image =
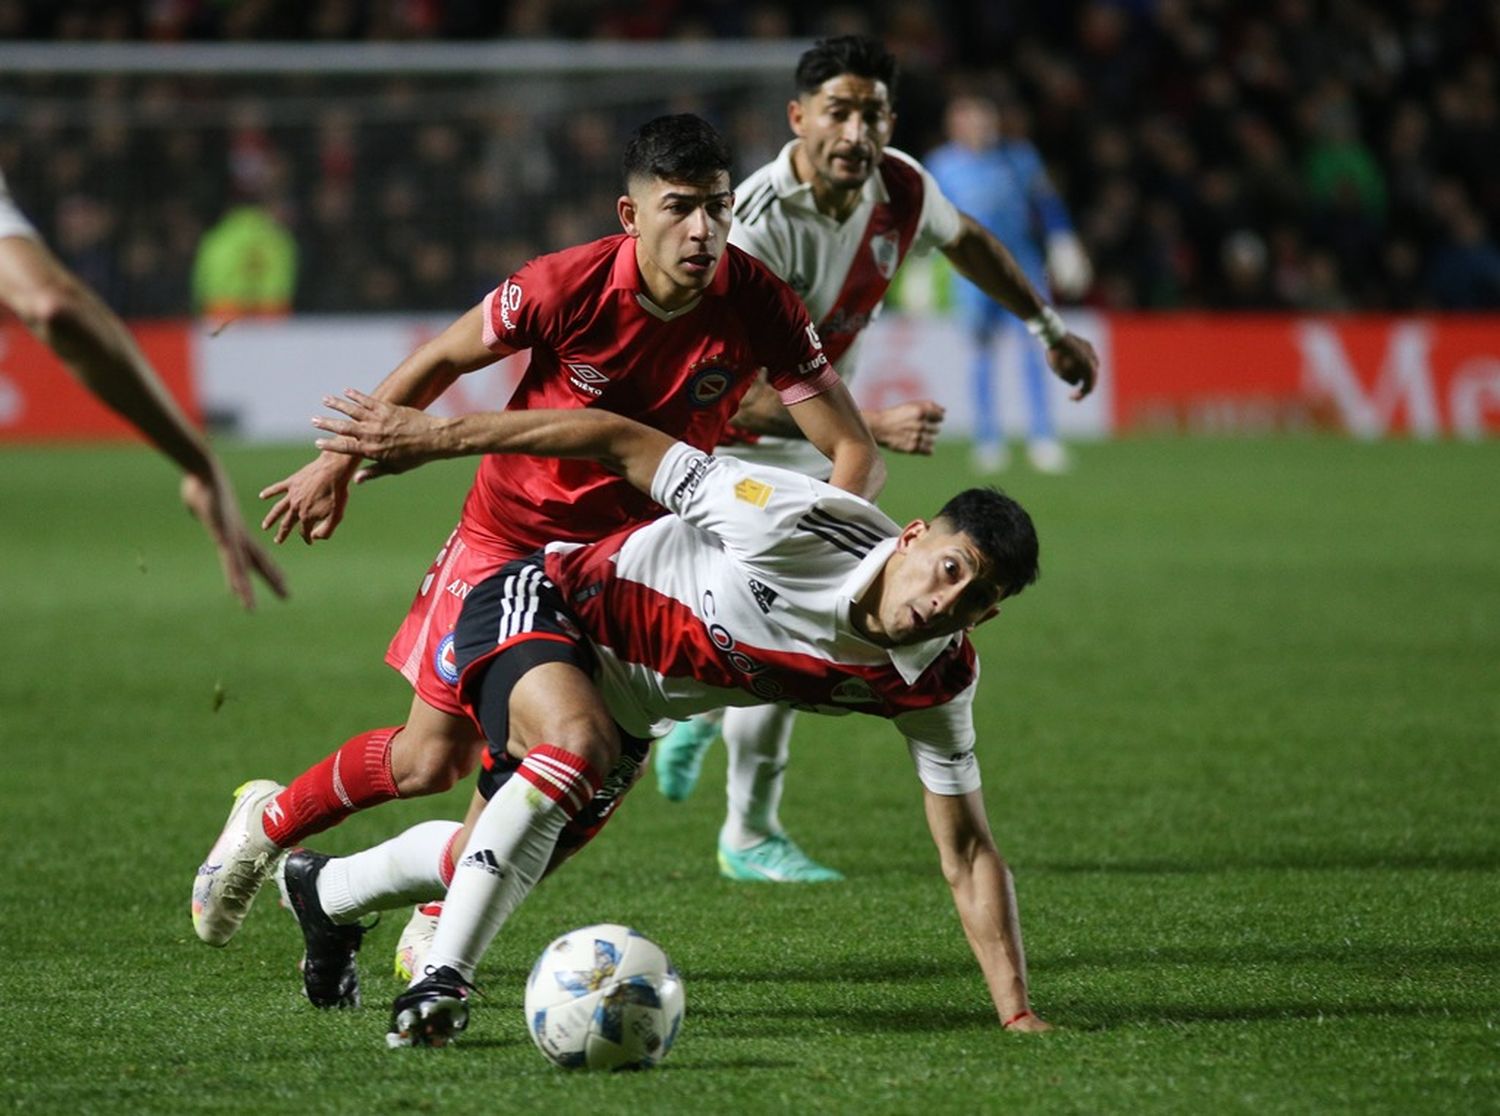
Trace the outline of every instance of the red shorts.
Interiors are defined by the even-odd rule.
[[[481,550],[467,541],[461,522],[449,537],[424,576],[407,615],[386,651],[386,662],[402,673],[425,702],[452,715],[468,718],[456,692],[458,673],[453,651],[454,631],[463,604],[471,589],[509,562],[524,555],[519,551]]]

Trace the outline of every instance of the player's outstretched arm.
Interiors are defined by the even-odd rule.
[[[484,306],[482,302],[469,310],[440,334],[414,351],[374,389],[372,397],[412,408],[426,408],[460,376],[501,359],[508,351],[490,349],[483,344]],[[349,485],[359,461],[342,454],[325,452],[290,476],[261,490],[260,499],[277,499],[260,524],[263,530],[275,530],[274,541],[280,545],[295,529],[307,544],[331,537],[341,521],[347,502]]]
[[[30,330],[54,352],[95,396],[138,428],[164,454],[185,471],[180,495],[208,532],[218,552],[228,586],[246,609],[254,609],[253,574],[260,576],[277,596],[286,597],[285,577],[247,531],[223,467],[162,384],[123,322],[101,299],[57,260],[39,241],[24,237],[0,238],[0,301],[13,309]]]
[[[895,452],[930,455],[946,410],[933,400],[923,399],[910,401],[889,408],[860,411],[877,445]],[[753,433],[802,439],[805,435],[775,391],[762,376],[755,382],[742,400],[733,420],[734,424]]]
[[[949,885],[965,934],[980,964],[1001,1023],[1009,1031],[1046,1031],[1052,1027],[1030,1010],[1024,954],[1012,875],[992,840],[980,790],[961,795],[948,796],[924,791],[925,807],[929,827],[939,851],[943,874]]]
[[[828,390],[794,404],[787,409],[807,439],[832,461],[833,469],[829,479],[830,484],[870,500],[876,499],[885,483],[886,468],[869,427],[865,422],[846,386],[840,381]]]
[[[430,461],[469,455],[514,454],[594,460],[624,476],[634,486],[647,494],[662,458],[675,441],[670,436],[638,422],[604,410],[568,409],[471,413],[453,418],[437,418],[414,408],[395,405],[351,388],[341,397],[324,397],[325,405],[347,417],[340,419],[317,416],[311,422],[330,436],[315,441],[320,450],[356,462],[365,457],[377,463],[358,472],[359,481],[408,470]]]
[[[961,230],[958,238],[942,250],[958,271],[1011,312],[1025,321],[1028,327],[1047,348],[1048,363],[1060,378],[1074,387],[1073,399],[1080,400],[1092,391],[1098,375],[1098,357],[1089,342],[1067,331],[1060,317],[1037,293],[1012,255],[996,237],[969,215],[961,213]]]

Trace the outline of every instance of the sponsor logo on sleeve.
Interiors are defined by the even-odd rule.
[[[501,289],[498,302],[502,324],[507,331],[515,331],[516,325],[512,315],[518,311],[522,300],[522,288],[512,280],[507,280]]]
[[[821,349],[822,343],[817,328],[814,324],[810,323],[806,326],[806,333],[809,344],[814,348]]]
[[[681,500],[696,490],[713,465],[713,460],[705,455],[695,455],[687,464],[685,474],[671,493],[670,500],[674,503]]]
[[[758,508],[764,509],[774,491],[774,487],[752,478],[747,477],[735,484],[734,491],[737,498]]]

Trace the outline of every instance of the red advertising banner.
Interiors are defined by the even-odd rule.
[[[1251,433],[1314,427],[1337,429],[1370,439],[1389,435],[1482,437],[1500,433],[1500,316],[1375,317],[1209,316],[1124,316],[1109,317],[1109,371],[1113,379],[1116,430],[1175,430],[1192,433]]]
[[[0,320],[0,442],[77,439],[117,439],[139,437],[133,427],[110,410],[83,387],[46,347],[30,335],[13,317]],[[199,421],[198,397],[187,327],[179,323],[132,324],[133,335],[173,396],[195,423]]]

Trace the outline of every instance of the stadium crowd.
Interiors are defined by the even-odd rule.
[[[949,96],[972,90],[1000,98],[1042,152],[1095,266],[1087,302],[1109,309],[1471,310],[1500,308],[1500,4],[1466,0],[1275,0],[1145,0],[1037,5],[910,0],[878,6],[531,0],[319,0],[312,2],[169,0],[146,5],[0,0],[0,40],[284,41],[455,39],[774,39],[861,30],[881,34],[904,61],[896,145],[921,156],[942,141],[942,109]],[[194,288],[194,263],[206,233],[237,207],[254,206],[264,228],[284,228],[295,245],[293,308],[299,311],[448,310],[471,303],[527,257],[611,231],[618,138],[662,109],[699,111],[727,130],[743,174],[778,150],[785,130],[776,102],[721,82],[697,94],[686,80],[584,107],[497,76],[456,79],[285,77],[272,96],[253,78],[0,75],[0,161],[19,200],[68,264],[129,316],[180,315],[213,300]]]

